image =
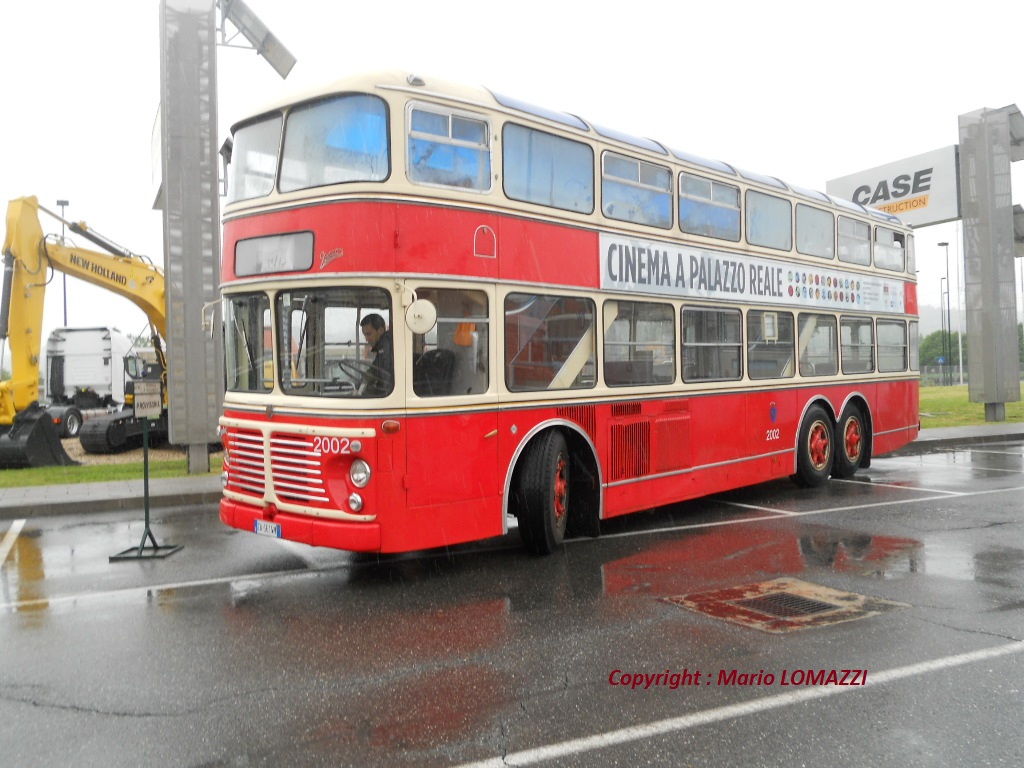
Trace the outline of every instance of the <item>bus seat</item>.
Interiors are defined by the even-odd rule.
[[[432,397],[450,395],[452,391],[454,370],[456,361],[454,352],[446,349],[435,349],[426,352],[415,362],[413,374],[413,388],[416,395],[423,397]]]

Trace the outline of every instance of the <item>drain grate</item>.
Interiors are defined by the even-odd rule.
[[[715,618],[768,632],[777,633],[855,620],[910,606],[879,598],[842,591],[790,578],[782,578],[774,580],[719,590],[662,598],[666,602]]]
[[[753,610],[771,616],[781,618],[788,618],[811,615],[828,611],[840,610],[844,607],[785,592],[775,592],[767,595],[736,601],[735,605]]]

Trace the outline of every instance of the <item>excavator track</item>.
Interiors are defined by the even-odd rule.
[[[111,454],[123,452],[133,447],[129,443],[125,421],[132,418],[130,413],[122,414],[117,413],[86,420],[82,426],[79,436],[80,442],[86,453],[95,454]]]
[[[84,452],[92,454],[114,454],[141,447],[143,439],[143,427],[142,420],[135,417],[131,411],[127,410],[113,413],[87,420],[82,426],[79,437]],[[150,422],[149,431],[149,445],[158,445],[167,441],[167,428],[166,415]]]

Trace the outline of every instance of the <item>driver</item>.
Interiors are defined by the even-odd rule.
[[[363,336],[370,346],[371,364],[364,376],[359,389],[360,394],[367,397],[382,397],[388,395],[393,387],[394,358],[392,336],[380,314],[372,313],[364,317],[360,323]]]

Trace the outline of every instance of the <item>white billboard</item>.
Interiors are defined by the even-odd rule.
[[[960,219],[957,144],[825,182],[826,192],[832,196],[849,200],[896,215],[904,222],[913,226],[923,226]]]

